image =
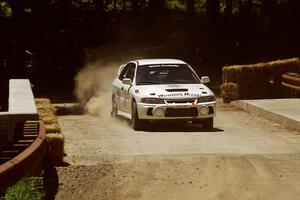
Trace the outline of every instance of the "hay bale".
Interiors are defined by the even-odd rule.
[[[84,107],[81,105],[77,103],[67,103],[63,104],[54,104],[54,105],[56,109],[56,114],[59,115],[73,115],[80,114],[84,113]]]
[[[46,133],[61,133],[61,129],[59,125],[57,124],[45,124]]]
[[[52,118],[53,119],[57,118],[55,117],[57,116],[52,113],[39,113],[39,116],[41,120],[48,119]]]
[[[221,91],[221,95],[223,99],[223,102],[226,103],[230,103],[230,102],[238,99],[239,97],[239,89],[237,84],[235,83],[225,83],[220,86]]]
[[[48,164],[58,166],[56,165],[60,165],[63,163],[64,151],[64,142],[65,140],[63,135],[61,134],[55,133],[51,133],[46,135],[46,139],[48,146],[48,151],[46,155],[47,160]]]
[[[38,104],[37,106],[37,110],[41,112],[50,112],[55,113],[56,111],[55,107],[52,105]]]
[[[53,115],[53,116],[48,117],[46,116],[42,118],[42,122],[43,121],[45,125],[58,124],[58,122],[57,117]]]
[[[56,114],[56,109],[51,103],[49,99],[36,99],[36,104],[38,113],[41,120],[44,121],[45,125],[46,133],[46,139],[48,147],[48,151],[46,155],[46,159],[50,165],[55,166],[60,165],[63,163],[64,151],[64,137],[61,133],[60,135],[61,130],[60,126],[59,126]]]
[[[300,63],[299,58],[293,58],[289,59],[279,60],[269,62],[253,64],[245,65],[240,65],[226,66],[222,68],[223,74],[223,83],[236,83],[239,87],[239,98],[269,98],[274,96],[279,97],[282,93],[280,85],[281,85],[281,75],[288,71],[292,71],[296,72],[300,70]],[[272,80],[272,84],[270,84],[270,80]],[[222,95],[227,96],[227,93]]]
[[[50,100],[46,98],[39,98],[35,99],[36,104],[50,104]]]

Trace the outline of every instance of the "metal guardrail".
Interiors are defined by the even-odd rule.
[[[5,192],[7,188],[13,185],[23,178],[36,172],[37,169],[41,169],[43,163],[43,159],[46,153],[47,148],[45,140],[46,139],[46,135],[44,123],[41,121],[36,121],[38,124],[38,134],[34,141],[24,150],[20,153],[14,157],[4,163],[0,167],[0,193]],[[26,127],[24,127],[24,132],[31,133],[35,130],[29,127],[26,131]]]
[[[290,89],[295,90],[300,92],[300,74],[296,73],[286,73],[282,75],[282,85]]]

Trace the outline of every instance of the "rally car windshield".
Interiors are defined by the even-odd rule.
[[[137,70],[136,80],[136,84],[139,85],[143,85],[164,84],[191,84],[200,83],[200,82],[197,77],[194,73],[187,65],[183,64],[157,64],[153,65],[147,65],[139,66]]]

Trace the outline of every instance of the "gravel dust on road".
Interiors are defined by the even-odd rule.
[[[122,119],[111,119],[108,111],[107,115],[96,116],[88,115],[74,115],[60,116],[59,121],[66,139],[65,149],[67,156],[65,160],[71,164],[67,167],[57,167],[59,178],[59,190],[55,199],[152,199],[218,199],[222,200],[247,199],[287,199],[291,200],[300,198],[300,133],[257,116],[239,110],[230,105],[223,104],[219,101],[214,131],[204,131],[200,125],[173,123],[153,123],[144,131],[133,131],[128,125],[127,121]]]

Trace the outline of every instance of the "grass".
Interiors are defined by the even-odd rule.
[[[25,178],[21,180],[18,183],[11,187],[6,191],[5,198],[3,199],[8,200],[40,200],[44,199],[45,195],[45,193],[42,188],[41,181],[40,179],[34,178]]]

